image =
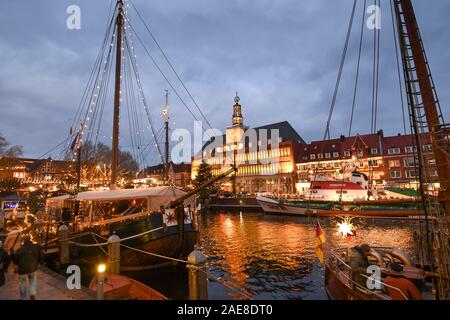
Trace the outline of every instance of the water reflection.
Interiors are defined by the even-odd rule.
[[[200,248],[208,257],[210,271],[226,283],[236,288],[242,289],[255,299],[326,299],[323,287],[323,268],[316,259],[314,247],[315,239],[315,219],[270,216],[257,213],[220,213],[209,213],[200,219],[201,231]],[[413,249],[412,236],[413,230],[406,226],[388,226],[367,224],[363,228],[359,229],[355,238],[348,239],[336,234],[336,226],[328,220],[321,220],[322,226],[326,234],[330,246],[352,246],[365,242],[375,245],[394,246],[411,253]],[[210,282],[210,299],[238,299],[243,297],[218,283]]]

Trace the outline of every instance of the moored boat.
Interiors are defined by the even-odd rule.
[[[198,232],[194,221],[195,215],[187,200],[181,212],[174,209],[160,209],[169,207],[170,202],[186,194],[184,191],[171,187],[153,187],[155,188],[132,189],[81,192],[74,197],[67,195],[47,199],[47,212],[49,221],[53,220],[57,224],[65,223],[69,227],[71,242],[71,257],[74,261],[79,259],[93,263],[98,263],[101,256],[107,248],[105,239],[114,234],[118,236],[124,246],[121,251],[121,270],[139,270],[151,268],[169,262],[157,256],[161,255],[173,258],[186,257],[193,249],[198,239]],[[75,205],[79,206],[78,216],[67,215],[67,212],[73,212]],[[154,255],[141,253],[125,247],[130,247],[149,252]],[[51,237],[47,235],[47,240]]]
[[[379,279],[371,279],[367,276],[368,281],[373,283],[372,290],[354,280],[354,275],[352,269],[349,264],[349,257],[348,248],[341,248],[333,249],[328,258],[325,267],[325,289],[329,298],[333,300],[392,300],[391,296],[388,293],[390,289],[396,292],[405,300],[409,298],[399,289],[383,282],[385,278],[390,275],[395,275],[409,280],[418,288],[422,295],[427,295],[429,286],[426,282],[426,273],[421,269],[413,266],[411,259],[407,254],[395,248],[380,248],[371,248],[369,258],[369,263],[374,266],[378,267],[381,273]],[[402,263],[404,269],[400,272],[395,272],[389,268],[389,263]]]
[[[105,298],[121,299],[130,300],[168,300],[168,298],[162,294],[150,287],[142,283],[131,278],[119,275],[106,273],[104,275],[103,289]],[[93,291],[97,292],[98,275],[91,280],[89,287]]]
[[[269,198],[257,197],[257,200],[264,212],[270,214],[275,214],[301,216],[352,216],[356,217],[385,218],[419,219],[425,219],[425,211],[407,207],[379,206],[376,205],[372,206],[368,205],[364,206],[347,206],[335,207],[333,208],[331,204],[311,204],[307,202],[295,203],[287,203]]]

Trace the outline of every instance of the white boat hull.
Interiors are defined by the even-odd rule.
[[[293,206],[282,204],[275,200],[263,197],[257,197],[256,199],[257,201],[260,205],[264,212],[273,214],[292,215],[302,216],[306,216],[306,214],[307,208],[305,208]],[[312,210],[312,213],[315,213],[316,210]]]

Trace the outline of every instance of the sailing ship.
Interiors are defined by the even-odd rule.
[[[83,98],[86,108],[77,112],[78,116],[85,114],[80,124],[80,131],[76,133],[70,149],[77,155],[77,189],[69,194],[46,199],[46,228],[39,233],[46,252],[56,251],[62,223],[69,228],[70,261],[82,261],[97,264],[104,258],[108,243],[107,239],[114,235],[120,238],[120,271],[131,271],[144,270],[173,264],[175,259],[185,259],[199,239],[194,202],[195,195],[200,191],[235,171],[234,167],[228,169],[222,174],[194,190],[189,192],[178,189],[171,183],[168,173],[169,156],[168,143],[168,96],[166,92],[165,120],[166,140],[165,163],[166,177],[164,186],[134,189],[118,189],[120,156],[119,143],[119,124],[121,104],[132,104],[136,97],[124,92],[135,85],[139,90],[139,101],[143,104],[161,160],[164,161],[151,120],[137,69],[136,57],[131,39],[133,28],[122,0],[118,0],[111,17],[101,52],[96,64],[97,75],[91,76],[90,91],[90,100]],[[99,125],[93,121],[100,117],[103,110],[99,99],[105,97],[109,77],[108,73],[112,68],[112,54],[115,45],[114,108],[112,138],[112,154],[110,176],[110,187],[92,191],[80,192],[83,136],[87,136],[86,140],[92,139],[93,132],[98,131]],[[134,144],[140,142],[140,130],[136,129]],[[139,116],[135,113],[132,121],[135,125],[139,123]]]
[[[450,250],[449,243],[450,191],[450,125],[445,123],[443,118],[421,36],[411,0],[392,0],[391,5],[394,31],[398,40],[408,103],[411,126],[416,138],[418,166],[420,182],[419,188],[423,210],[425,215],[424,223],[419,224],[419,228],[415,233],[416,248],[419,260],[415,263],[406,255],[395,248],[372,248],[369,253],[369,265],[378,266],[381,275],[364,274],[352,269],[350,265],[350,248],[334,248],[329,252],[325,265],[325,289],[329,298],[339,300],[391,300],[393,296],[388,294],[396,291],[396,296],[406,300],[410,298],[407,293],[384,282],[385,277],[393,274],[410,280],[422,293],[422,297],[443,300],[450,299]],[[431,139],[440,187],[439,192],[434,192],[427,165],[422,156],[422,140],[419,138],[425,134],[429,135]],[[371,282],[379,285],[375,286],[363,285],[355,280],[355,274],[368,279],[367,283]],[[399,270],[392,270],[392,261],[401,264]]]

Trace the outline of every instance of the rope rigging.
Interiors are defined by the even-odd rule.
[[[129,1],[137,14],[142,23],[145,27],[154,42],[163,56],[165,60],[179,81],[191,100],[194,104],[197,109],[210,128],[212,128],[211,124],[209,122],[195,100],[176,70],[173,66],[173,65],[166,54],[162,48],[151,30],[148,25],[143,18],[140,13],[137,9],[133,1],[129,0]]]
[[[377,25],[374,29],[373,63],[372,86],[372,110],[371,129],[371,133],[374,134],[377,130],[377,117],[378,107],[379,85],[379,76],[380,54],[380,29]],[[375,0],[375,6],[378,8],[375,15],[378,15],[378,10],[382,11],[381,10],[381,5],[380,0]],[[377,20],[380,17],[376,17]]]
[[[357,3],[357,0],[354,0],[351,14],[347,32],[346,37],[344,48],[342,54],[341,60],[334,90],[331,104],[327,121],[323,140],[330,139],[330,126],[332,117],[336,102],[338,93],[339,91],[340,83],[346,59],[349,42],[354,20],[356,7]]]
[[[355,83],[353,95],[352,105],[351,118],[350,117],[349,131],[348,136],[350,137],[352,132],[352,128],[354,115],[356,104],[357,90],[360,71],[361,56],[363,45],[363,40],[365,25],[365,14],[367,2],[367,0],[364,0],[363,7],[361,27],[360,33],[360,37],[358,55],[357,67],[356,68]]]

